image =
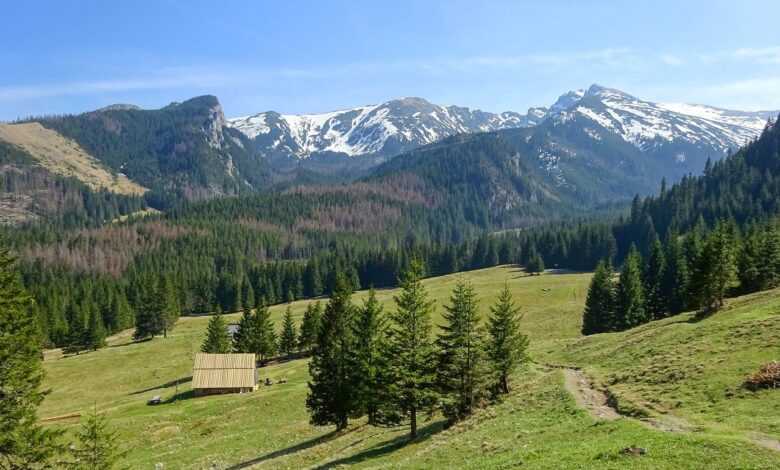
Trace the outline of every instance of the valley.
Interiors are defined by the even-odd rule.
[[[0,470],[479,469],[780,469],[780,74],[780,47],[764,32],[775,31],[780,3],[765,1],[545,2],[401,0],[393,2],[169,2],[93,3],[79,8],[50,0],[4,7],[0,86]]]
[[[505,399],[476,413],[473,417],[446,430],[437,415],[424,423],[420,439],[407,443],[403,428],[371,428],[359,419],[342,433],[310,426],[303,405],[308,374],[306,360],[294,360],[260,368],[260,378],[286,379],[288,383],[262,387],[253,394],[195,397],[188,394],[193,356],[203,338],[208,317],[183,318],[169,338],[129,344],[127,335],[121,335],[97,352],[46,360],[47,386],[54,390],[41,407],[41,418],[83,412],[95,402],[120,432],[128,450],[127,463],[144,469],[162,461],[169,468],[324,468],[338,466],[419,468],[467,464],[471,468],[523,465],[533,469],[557,466],[597,465],[601,468],[696,468],[699,460],[716,458],[725,465],[743,468],[768,468],[780,463],[780,454],[753,442],[756,435],[776,440],[780,437],[776,424],[780,415],[771,390],[751,392],[741,389],[742,380],[760,364],[775,356],[770,344],[776,344],[778,294],[777,290],[731,300],[727,308],[708,319],[692,323],[688,313],[626,332],[582,338],[578,331],[589,274],[551,274],[528,276],[514,265],[425,280],[436,305],[435,323],[457,277],[466,277],[478,290],[482,315],[507,281],[522,311],[521,330],[529,335],[532,363],[512,377],[513,391]],[[577,366],[616,395],[620,412],[633,416],[607,421],[592,418],[565,389],[562,370],[544,366],[551,363]],[[657,416],[679,417],[692,423],[694,428],[670,432],[643,425],[642,421]],[[385,309],[392,309],[393,290],[377,293]],[[297,322],[309,300],[291,304]],[[621,452],[630,446],[646,449],[647,454],[635,456]],[[153,394],[163,397],[163,405],[147,406],[146,402]],[[284,307],[271,308],[275,323],[279,324]],[[67,419],[56,423],[72,430],[77,420]],[[660,366],[648,359],[659,354],[667,358]],[[359,304],[366,292],[358,292],[354,300]]]

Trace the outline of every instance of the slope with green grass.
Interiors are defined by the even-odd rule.
[[[475,284],[483,314],[507,282],[525,313],[521,326],[531,337],[532,354],[538,363],[515,375],[513,392],[501,403],[479,412],[476,416],[447,430],[438,415],[421,424],[421,438],[411,443],[406,441],[407,428],[374,428],[357,419],[343,434],[309,425],[304,403],[308,380],[307,360],[282,362],[260,370],[259,377],[286,378],[288,383],[262,387],[252,394],[194,397],[189,393],[192,359],[202,340],[209,317],[182,318],[169,338],[131,344],[128,334],[113,339],[107,349],[62,359],[53,354],[45,363],[50,394],[39,413],[44,418],[87,411],[95,402],[119,431],[130,468],[151,468],[159,461],[167,468],[328,468],[343,464],[361,467],[446,468],[626,468],[702,468],[703,462],[716,461],[730,468],[770,468],[780,466],[780,453],[752,444],[741,435],[740,423],[747,425],[762,405],[765,425],[757,431],[769,434],[780,413],[771,405],[777,391],[757,394],[750,404],[735,408],[742,416],[725,420],[722,425],[733,433],[706,428],[699,432],[669,433],[650,428],[635,419],[623,418],[609,422],[596,422],[565,389],[562,371],[539,364],[554,362],[588,365],[587,357],[601,358],[597,368],[585,368],[595,374],[611,374],[606,348],[629,338],[630,332],[579,339],[580,316],[590,274],[549,274],[529,277],[517,268],[499,267],[425,280],[426,285],[437,302],[437,320],[458,276],[465,276]],[[772,302],[780,306],[780,293],[744,299],[745,320],[733,319],[740,325],[774,321]],[[721,361],[723,369],[750,369],[772,354],[759,352],[733,356],[717,348],[712,362]],[[669,330],[699,328],[718,321],[721,314],[695,324],[679,323],[684,317],[667,320]],[[381,290],[377,296],[386,308],[392,308],[393,290]],[[637,457],[620,452],[632,445],[647,448],[647,454]],[[292,312],[298,322],[309,300],[292,303]],[[639,343],[626,345],[626,350],[651,351],[661,346]],[[51,423],[74,430],[77,420],[65,418]],[[741,342],[742,335],[731,335],[732,340],[752,351],[755,341]],[[160,394],[166,403],[147,407],[147,399]],[[277,326],[286,307],[271,308]],[[696,334],[693,330],[681,333],[680,340]],[[356,293],[354,302],[361,302],[366,292]],[[760,308],[761,298],[770,304]]]

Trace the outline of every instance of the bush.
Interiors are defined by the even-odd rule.
[[[780,387],[780,362],[776,361],[773,361],[762,366],[758,371],[747,378],[744,384],[745,387],[751,390],[756,390],[766,388],[772,388],[772,389]]]

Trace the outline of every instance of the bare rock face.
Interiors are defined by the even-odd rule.
[[[224,140],[223,129],[226,124],[224,113],[221,104],[218,102],[208,109],[208,114],[209,118],[204,125],[204,131],[207,137],[207,141],[212,148],[221,149]]]

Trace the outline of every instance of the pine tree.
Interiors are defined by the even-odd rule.
[[[377,415],[379,404],[378,396],[379,384],[379,370],[381,362],[380,353],[381,353],[380,344],[383,339],[385,324],[382,307],[376,299],[375,291],[371,287],[368,297],[357,311],[356,318],[353,327],[355,366],[353,370],[353,385],[356,391],[357,399],[357,408],[367,414],[369,424],[373,425],[377,424]]]
[[[210,319],[207,327],[206,337],[201,347],[201,351],[205,353],[219,354],[223,354],[231,352],[231,339],[227,330],[226,324],[220,310],[218,308],[217,311]]]
[[[118,449],[118,437],[116,431],[109,429],[106,417],[97,413],[94,407],[92,412],[88,414],[77,435],[79,444],[70,450],[76,460],[67,467],[79,470],[108,470],[114,468],[123,455]]]
[[[662,288],[663,296],[667,302],[667,307],[670,313],[675,314],[679,313],[685,310],[689,303],[689,270],[684,248],[679,241],[676,232],[671,232],[667,237],[666,256],[665,254],[666,266]]]
[[[298,349],[309,355],[316,342],[317,336],[321,321],[322,310],[321,303],[318,301],[313,303],[309,303],[304,313],[300,330],[298,342]]]
[[[620,330],[629,329],[647,322],[649,319],[644,306],[644,296],[641,275],[641,260],[637,248],[632,244],[624,264],[623,269],[620,275],[616,298],[617,302],[615,327]]]
[[[417,436],[417,413],[432,409],[438,399],[435,387],[435,351],[431,336],[431,316],[433,309],[433,302],[428,299],[428,294],[421,281],[423,270],[421,262],[413,259],[408,270],[402,275],[400,285],[401,293],[395,297],[396,310],[389,315],[390,322],[386,347],[383,352],[386,368],[384,372],[387,389],[383,391],[382,412],[385,420],[391,422],[408,418],[410,422],[410,434],[413,439]]]
[[[23,288],[14,267],[14,260],[5,247],[0,247],[0,466],[11,469],[46,468],[50,466],[51,460],[60,449],[56,442],[59,432],[39,427],[36,410],[47,394],[39,389],[43,379],[42,358],[40,339],[31,307],[32,300]]]
[[[526,271],[530,274],[541,274],[545,271],[545,266],[544,261],[542,257],[538,252],[534,251],[530,256],[526,267]]]
[[[524,362],[528,360],[527,352],[528,342],[528,337],[520,332],[519,323],[521,317],[520,310],[515,304],[508,285],[505,285],[496,302],[490,309],[491,313],[488,319],[488,330],[487,355],[490,366],[493,384],[493,390],[497,393],[506,393],[510,392],[509,377],[514,370]]]
[[[440,328],[436,343],[438,352],[436,384],[441,397],[442,412],[451,422],[461,419],[471,414],[487,394],[488,372],[485,361],[484,336],[479,320],[476,295],[472,285],[460,279],[456,284],[450,299],[451,305],[445,305],[443,317],[445,322]]]
[[[254,325],[254,316],[250,308],[245,306],[243,310],[241,319],[239,321],[237,329],[233,336],[233,350],[238,353],[253,353],[252,345],[252,341],[254,337],[254,333],[253,329]]]
[[[292,317],[291,306],[288,304],[284,315],[281,333],[279,336],[279,351],[287,356],[290,356],[297,351],[297,333],[295,324]]]
[[[83,344],[84,346],[96,351],[96,350],[105,346],[106,344],[106,331],[103,322],[102,317],[96,308],[92,308],[90,314],[89,326],[88,326]]]
[[[336,425],[338,431],[347,428],[349,416],[355,416],[357,409],[357,391],[354,386],[354,340],[353,336],[354,308],[351,302],[352,289],[348,281],[342,274],[338,274],[335,281],[335,287],[330,299],[325,308],[309,368],[311,378],[309,382],[309,391],[306,401],[306,406],[309,411],[311,423],[315,425]]]
[[[139,303],[136,308],[136,314],[134,339],[139,340],[155,337],[163,332],[163,325],[160,313],[160,303],[156,286],[148,278],[143,281],[140,294]]]
[[[761,242],[760,255],[761,263],[759,267],[760,283],[760,290],[769,289],[777,287],[780,283],[780,233],[775,226],[769,225],[764,230]]]
[[[662,245],[656,236],[652,244],[643,275],[643,286],[645,297],[645,309],[649,318],[656,319],[661,319],[668,313],[667,300],[664,295],[663,288],[663,283],[666,267],[666,262]]]
[[[158,287],[156,308],[154,313],[159,319],[159,323],[162,330],[163,337],[166,338],[169,331],[173,329],[180,315],[180,311],[179,304],[175,289],[168,277],[162,276]]]
[[[270,312],[266,306],[259,306],[256,310],[252,327],[250,330],[252,333],[252,339],[250,340],[251,348],[251,352],[256,354],[261,363],[266,363],[276,352],[276,336],[273,324],[270,317]]]
[[[605,259],[599,263],[590,284],[587,296],[583,317],[582,334],[587,335],[605,332],[613,330],[615,326],[615,322],[616,294],[613,279],[613,271],[612,266],[609,260]]]
[[[725,295],[735,278],[736,273],[735,242],[736,237],[734,225],[728,222],[719,222],[714,231],[706,238],[699,263],[699,269],[701,273],[700,306],[706,312],[719,309],[723,304]]]

